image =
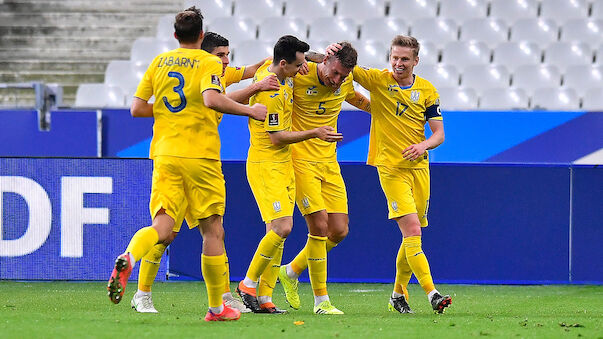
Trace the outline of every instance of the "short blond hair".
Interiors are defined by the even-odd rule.
[[[400,35],[396,35],[392,40],[390,48],[394,46],[408,47],[412,49],[413,51],[414,56],[417,57],[419,53],[420,48],[420,44],[417,39],[411,36]]]

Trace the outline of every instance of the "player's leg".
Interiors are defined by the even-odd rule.
[[[224,245],[225,250],[224,254],[225,264],[225,277],[224,290],[222,295],[222,299],[225,305],[238,310],[242,313],[250,313],[251,311],[242,301],[234,296],[231,291],[230,286],[229,263],[229,261],[226,250],[226,246]]]
[[[277,280],[283,253],[284,245],[282,244],[278,249],[274,255],[273,258],[261,274],[259,278],[257,290],[257,298],[260,307],[264,313],[273,313],[275,314],[286,313],[286,311],[279,308],[272,302],[272,294]],[[270,231],[272,227],[272,223],[266,225],[266,232]]]

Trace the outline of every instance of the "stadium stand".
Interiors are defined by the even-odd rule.
[[[101,83],[90,83],[86,84],[80,84],[76,92],[75,107],[86,108],[108,108],[123,107],[125,102],[125,95],[121,88],[114,86]]]
[[[496,19],[505,20],[510,23],[520,19],[525,19],[536,18],[538,14],[538,10],[539,0],[491,0],[490,5],[490,17]]]
[[[239,42],[243,41],[256,39],[257,33],[257,24],[252,18],[230,17],[220,17],[213,19],[208,19],[208,31],[216,32],[228,39],[231,45],[235,45]]]
[[[179,5],[180,5],[176,11],[174,11],[172,15],[186,8],[193,6],[200,8],[205,18],[208,19],[229,16],[231,16],[233,12],[233,0],[185,0],[182,7],[182,1],[178,1]]]
[[[585,19],[588,15],[588,4],[586,0],[547,0],[541,2],[541,9],[540,16],[546,18],[551,19],[560,24],[568,20],[575,19]]]
[[[486,16],[487,12],[488,2],[485,0],[447,0],[440,2],[440,7],[439,16],[443,18],[447,18],[458,21],[462,21],[470,19],[482,18]]]
[[[566,21],[563,25],[561,31],[561,41],[572,42],[584,42],[589,44],[593,48],[600,46],[603,42],[603,19],[590,19],[592,20],[579,19]]]
[[[573,88],[579,93],[584,93],[589,90],[603,87],[603,66],[589,65],[576,66],[568,67],[566,73],[565,71],[563,86],[569,88]]]
[[[588,90],[585,94],[583,98],[583,104],[582,108],[585,110],[599,111],[603,109],[603,87],[599,87]]]
[[[408,26],[402,19],[389,17],[390,18],[381,18],[369,19],[363,22],[360,29],[360,40],[371,40],[383,42],[385,44],[389,44],[394,36],[398,34],[408,34]]]
[[[512,83],[514,87],[522,88],[530,94],[541,88],[556,87],[560,86],[561,82],[561,74],[557,67],[549,65],[525,65],[517,68],[514,72],[512,78]]]
[[[309,32],[308,39],[320,39],[337,42],[345,40],[350,41],[354,41],[358,39],[358,26],[353,18],[318,18],[313,20],[309,26]]]
[[[467,88],[463,88],[443,87],[438,90],[442,102],[446,102],[446,109],[451,110],[470,110],[478,108],[478,97],[474,89]]]
[[[250,1],[240,0],[234,3],[234,16],[239,17],[248,17],[253,18],[256,20],[261,20],[265,19],[269,17],[273,17],[282,16],[283,12],[283,1],[279,0],[262,0]]]
[[[509,35],[509,28],[504,20],[489,18],[475,18],[463,22],[460,28],[460,41],[471,41],[473,40],[482,42],[486,44],[491,48],[495,48],[497,44],[508,41]]]
[[[473,65],[475,66],[470,66],[463,69],[461,77],[461,86],[475,89],[478,95],[481,95],[486,92],[493,89],[499,89],[506,90],[510,85],[510,74],[506,67],[498,65]]]
[[[375,0],[371,1],[361,0],[349,0],[345,1],[337,1],[336,15],[340,17],[347,17],[357,19],[355,20],[381,19],[385,16],[385,0]]]
[[[496,64],[506,66],[508,69],[513,70],[518,67],[525,65],[538,65],[541,61],[541,50],[535,43],[523,41],[521,42],[507,42],[499,44],[493,51],[493,63]]]
[[[302,38],[307,38],[307,25],[303,18],[277,17],[270,17],[263,20],[258,27],[258,40],[269,41],[273,46],[280,36],[290,34]]]
[[[494,88],[485,91],[481,94],[480,101],[480,109],[487,110],[525,110],[529,108],[529,98],[527,94],[523,89],[511,88]]]
[[[593,53],[589,45],[585,43],[555,42],[548,46],[544,51],[544,63],[555,66],[565,73],[566,69],[571,66],[590,65],[593,60]]]
[[[399,18],[408,23],[412,23],[416,20],[428,18],[434,18],[437,16],[438,0],[390,0],[389,15],[390,17]]]
[[[525,41],[529,41],[538,45],[542,48],[549,44],[558,40],[559,31],[558,26],[553,19],[533,18],[535,19],[521,19],[515,22],[510,31],[510,41],[516,42]]]
[[[285,15],[291,17],[299,17],[304,18],[308,21],[319,18],[326,17],[332,17],[334,14],[334,8],[335,0],[287,0],[285,4]]]
[[[563,88],[540,88],[535,91],[532,100],[532,108],[545,108],[551,110],[579,110],[579,98],[575,90]]]
[[[454,65],[459,68],[464,68],[468,66],[489,64],[491,57],[491,51],[485,43],[480,41],[472,41],[468,42],[454,41],[445,45],[442,51],[442,57],[441,62]]]
[[[416,39],[422,40],[422,39],[443,45],[449,42],[456,41],[458,38],[458,26],[455,21],[451,19],[429,18],[415,20],[410,29],[410,34],[418,38]]]

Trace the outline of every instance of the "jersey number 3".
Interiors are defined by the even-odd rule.
[[[167,73],[169,77],[176,78],[179,82],[177,86],[173,87],[174,92],[179,95],[181,101],[179,105],[175,107],[170,104],[168,100],[165,96],[162,98],[163,102],[168,110],[169,110],[173,113],[177,113],[181,111],[186,107],[187,103],[186,98],[182,90],[185,84],[184,78],[181,73],[172,71]]]

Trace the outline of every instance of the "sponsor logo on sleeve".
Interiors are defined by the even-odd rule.
[[[268,125],[271,126],[278,126],[279,124],[279,114],[277,113],[269,113],[268,116]]]
[[[211,84],[218,86],[221,86],[221,84],[219,76],[215,75],[212,74],[211,77]]]

